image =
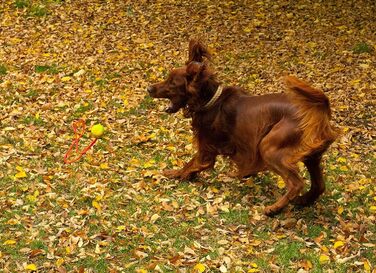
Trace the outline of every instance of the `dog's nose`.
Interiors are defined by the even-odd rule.
[[[147,91],[150,95],[152,93],[154,88],[152,86],[148,86],[150,87],[147,87]]]

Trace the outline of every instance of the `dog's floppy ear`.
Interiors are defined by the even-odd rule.
[[[197,62],[203,62],[205,56],[209,61],[211,59],[211,55],[206,46],[200,41],[195,39],[191,39],[189,43],[189,54],[188,61],[185,63],[188,64],[194,61]]]

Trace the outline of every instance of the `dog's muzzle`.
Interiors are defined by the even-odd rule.
[[[155,90],[156,90],[153,86],[149,86],[148,88],[147,86],[147,93],[148,91],[149,95],[153,96],[151,95],[155,94]]]

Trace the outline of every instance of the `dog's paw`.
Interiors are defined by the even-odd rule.
[[[164,170],[162,174],[166,177],[169,178],[180,178],[180,174],[181,175],[179,170],[174,170],[170,169],[168,170]]]
[[[312,205],[315,201],[315,199],[308,195],[303,195],[295,198],[292,202],[294,205],[302,207],[306,207]]]
[[[265,215],[270,217],[275,215],[279,213],[282,210],[280,209],[275,207],[275,206],[272,205],[270,206],[265,207],[264,212]]]

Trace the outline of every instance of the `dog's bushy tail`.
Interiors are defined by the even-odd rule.
[[[288,95],[291,100],[298,108],[298,116],[300,128],[303,130],[301,157],[316,151],[324,150],[338,137],[338,131],[330,124],[331,112],[329,100],[327,96],[320,90],[314,88],[303,81],[291,76],[285,77],[285,82],[289,91]]]

